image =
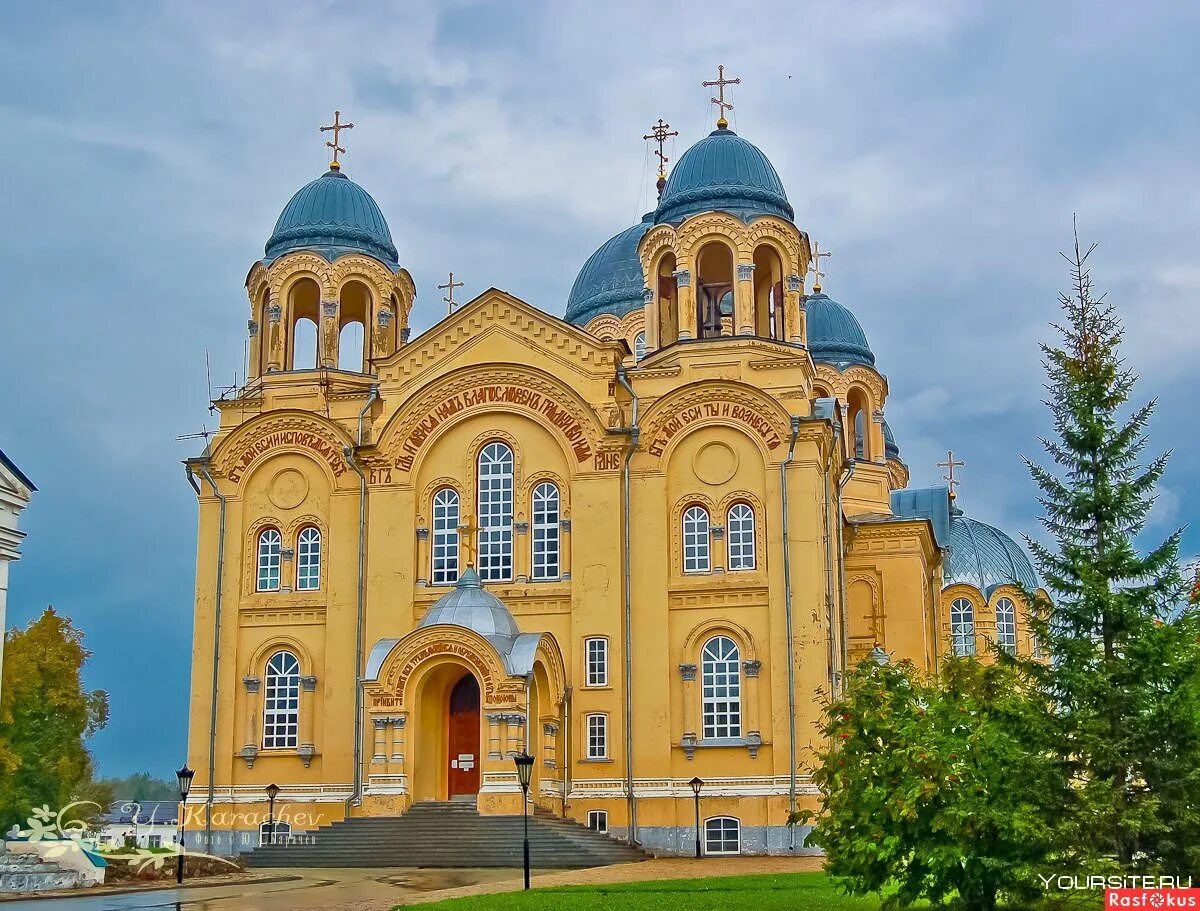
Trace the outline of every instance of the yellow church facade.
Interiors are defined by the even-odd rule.
[[[200,507],[188,763],[197,770],[186,819],[191,838],[222,852],[252,847],[268,814],[267,784],[281,788],[273,812],[297,835],[346,818],[403,815],[416,801],[474,801],[481,814],[520,814],[523,799],[512,757],[525,750],[536,758],[529,798],[539,808],[662,853],[691,853],[696,832],[691,780],[702,779],[702,838],[709,854],[808,851],[788,812],[817,804],[810,774],[821,692],[836,691],[856,661],[910,659],[931,670],[949,652],[986,654],[992,645],[1034,650],[1014,583],[1038,584],[1021,549],[999,531],[962,515],[946,487],[914,491],[885,415],[889,389],[854,315],[820,291],[819,257],[765,154],[722,124],[683,154],[645,220],[610,239],[582,268],[563,316],[492,288],[415,337],[409,330],[417,295],[377,204],[335,164],[291,199],[247,278],[249,374],[245,387],[218,401],[220,428],[203,453],[186,464]]]

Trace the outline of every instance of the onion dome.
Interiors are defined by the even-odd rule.
[[[875,357],[869,346],[865,333],[855,316],[845,307],[822,292],[805,297],[808,348],[814,361],[833,365],[841,370],[853,364],[875,367]]]
[[[643,305],[644,276],[637,250],[639,242],[653,224],[653,213],[648,213],[640,223],[621,232],[607,241],[589,257],[580,271],[569,295],[564,320],[583,326],[602,313],[621,317]]]
[[[956,508],[951,509],[948,555],[944,569],[944,585],[965,583],[976,587],[988,597],[997,586],[1017,583],[1029,589],[1036,589],[1039,583],[1035,572],[1025,551],[1005,533],[994,527],[965,516]]]
[[[885,456],[887,460],[899,460],[900,456],[900,449],[896,441],[892,431],[886,419],[882,421],[882,431],[884,440]]]
[[[682,155],[666,183],[654,219],[656,223],[678,222],[691,215],[714,210],[729,212],[747,221],[761,215],[774,215],[792,221],[794,213],[777,172],[761,150],[729,129],[719,128],[695,144]]]
[[[394,270],[399,268],[396,250],[387,224],[376,202],[362,187],[345,176],[339,169],[331,167],[328,172],[300,189],[285,206],[265,247],[265,259],[268,263],[289,252],[305,250],[317,253],[332,261],[343,254],[358,253],[376,258]]]
[[[521,634],[513,616],[501,600],[484,589],[474,568],[468,567],[460,576],[453,590],[441,597],[426,613],[417,626],[424,627],[442,624],[460,626],[474,631],[487,638],[496,636],[514,638]]]

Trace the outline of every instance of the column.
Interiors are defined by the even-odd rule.
[[[566,581],[571,579],[571,545],[572,537],[571,533],[572,525],[570,518],[565,518],[560,521],[560,568],[561,578]]]
[[[261,723],[261,683],[260,678],[253,676],[246,676],[242,680],[246,693],[246,724],[245,745],[257,748],[259,740],[258,734]]]
[[[378,360],[386,357],[393,352],[394,347],[392,343],[393,335],[391,327],[393,316],[391,310],[386,307],[381,307],[376,318],[376,326],[371,346],[370,356],[372,360]]]
[[[284,343],[282,321],[282,307],[276,302],[268,307],[268,355],[267,372],[283,370],[284,358]]]
[[[315,738],[314,740],[316,689],[318,678],[314,675],[307,675],[300,678],[301,687],[300,698],[300,744],[298,751],[307,769],[315,753]]]
[[[674,272],[677,288],[679,340],[693,339],[697,337],[696,314],[696,306],[690,271],[685,268]]]
[[[499,760],[502,758],[501,747],[501,735],[500,726],[504,716],[500,713],[489,713],[485,716],[488,723],[488,760]]]
[[[803,284],[800,276],[794,273],[787,276],[785,284],[785,336],[788,342],[799,345],[805,345],[806,332],[805,323],[806,315],[802,296]]]
[[[659,322],[657,308],[654,303],[654,291],[647,286],[643,291],[644,313],[644,326],[646,334],[646,343],[648,352],[656,350],[660,346],[659,339]]]
[[[877,409],[872,413],[870,451],[873,456],[873,461],[882,464],[886,463],[885,444],[883,434],[884,413],[881,409]]]
[[[744,722],[747,733],[758,733],[760,730],[758,717],[759,713],[759,682],[761,662],[757,660],[747,660],[742,663],[745,682],[745,690],[743,702]]]
[[[416,583],[417,588],[429,585],[430,581],[426,573],[431,564],[429,552],[429,545],[430,529],[424,525],[416,528]]]
[[[543,762],[545,767],[549,769],[553,769],[557,768],[556,753],[557,749],[556,742],[558,727],[557,723],[553,722],[543,722]]]
[[[696,691],[695,683],[696,679],[697,665],[692,663],[679,664],[682,683],[683,713],[684,731],[680,740],[688,760],[692,759],[697,742],[696,701]]]
[[[510,758],[522,752],[524,748],[524,734],[525,716],[521,713],[511,713],[506,716],[507,746],[506,755]]]
[[[390,719],[385,717],[372,717],[372,722],[374,734],[374,746],[372,760],[372,765],[380,765],[386,763],[385,743],[385,739],[388,726]]]
[[[258,338],[260,329],[259,321],[252,318],[247,321],[248,338],[249,362],[247,366],[247,381],[250,377],[260,375],[262,371],[261,356],[261,346]]]
[[[338,364],[338,345],[339,337],[338,318],[339,308],[337,300],[322,300],[321,305],[320,356],[319,365],[324,368],[336,368]]]
[[[390,762],[389,772],[396,774],[405,774],[405,739],[406,715],[390,716],[389,720],[391,733]]]
[[[280,558],[280,593],[285,594],[293,593],[293,582],[295,578],[295,569],[294,565],[295,549],[287,546],[285,540],[281,549]]]
[[[737,281],[735,287],[734,312],[735,322],[735,333],[740,336],[751,336],[755,334],[755,308],[753,278],[755,267],[752,262],[737,263]]]
[[[514,580],[518,583],[526,583],[530,582],[531,562],[531,547],[529,533],[529,521],[516,521],[514,527]]]
[[[711,528],[712,545],[710,554],[713,574],[723,574],[725,570],[725,558],[727,550],[724,544],[725,530],[724,525],[714,524]]]

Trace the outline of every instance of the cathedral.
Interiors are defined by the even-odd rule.
[[[480,814],[553,813],[659,854],[691,853],[697,837],[708,854],[805,852],[806,828],[786,826],[790,811],[817,806],[810,773],[823,693],[837,692],[855,663],[908,659],[931,671],[946,654],[1036,653],[1018,586],[1039,585],[1025,552],[1004,532],[962,514],[951,485],[915,490],[886,415],[890,386],[853,311],[822,291],[821,255],[766,154],[728,127],[722,72],[716,129],[691,145],[667,174],[662,121],[654,130],[662,163],[657,208],[603,243],[581,267],[565,305],[488,289],[416,337],[409,330],[417,293],[378,204],[342,170],[336,117],[329,170],[294,193],[247,275],[249,372],[244,386],[217,401],[221,424],[201,455],[185,464],[200,505],[188,761],[197,771],[185,815],[189,842],[222,854],[253,848],[268,820],[295,836],[353,817],[399,817],[420,801],[472,801]],[[526,806],[514,756],[534,756]]]

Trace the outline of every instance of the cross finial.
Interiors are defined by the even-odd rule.
[[[718,104],[719,115],[716,126],[720,129],[725,129],[729,126],[725,114],[725,110],[732,110],[734,106],[732,102],[726,102],[724,98],[724,87],[727,85],[740,84],[740,77],[731,79],[725,79],[723,65],[718,65],[718,79],[713,81],[704,81],[701,86],[706,87],[716,86],[718,90],[718,97],[711,98],[711,103]]]
[[[343,130],[353,129],[354,123],[340,123],[340,111],[335,111],[333,124],[319,127],[320,132],[333,131],[333,141],[326,141],[325,145],[333,150],[332,160],[329,165],[330,169],[336,171],[340,169],[340,164],[338,158],[339,153],[343,153],[347,150],[339,145],[339,133]]]
[[[829,251],[824,252],[820,251],[819,245],[819,241],[814,241],[812,257],[809,266],[809,270],[814,276],[814,293],[820,293],[822,289],[821,279],[827,274],[820,270],[821,257],[829,257],[833,254]]]
[[[463,287],[464,283],[454,281],[453,271],[449,272],[448,282],[438,286],[438,290],[448,290],[448,295],[442,299],[448,304],[448,315],[453,313],[458,303],[454,299],[454,292],[455,288]]]
[[[659,148],[654,152],[660,160],[658,177],[661,182],[666,180],[666,165],[669,159],[664,152],[664,144],[669,137],[679,137],[679,131],[670,131],[670,125],[660,117],[656,124],[652,126],[651,132],[643,136],[643,140],[654,140]]]
[[[955,478],[955,469],[965,467],[965,461],[959,460],[956,461],[952,450],[948,450],[947,455],[947,459],[945,462],[937,463],[936,467],[947,469],[947,474],[943,475],[943,479],[947,481],[950,491],[949,495],[952,500],[956,498],[957,494],[956,489],[961,482]]]
[[[464,517],[464,521],[458,525],[459,541],[462,554],[463,563],[469,568],[473,567],[472,535],[477,529],[470,521],[469,517]]]

